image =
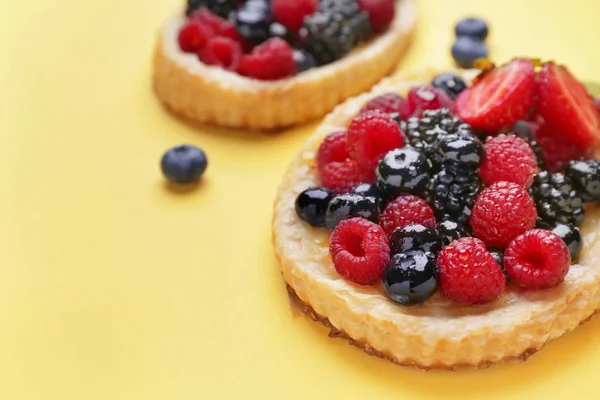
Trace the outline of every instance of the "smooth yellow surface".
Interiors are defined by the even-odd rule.
[[[192,126],[169,115],[156,101],[150,89],[150,60],[156,27],[180,2],[176,0],[102,0],[22,0],[4,1],[0,7],[0,296],[0,399],[65,399],[419,399],[597,399],[600,395],[600,317],[553,343],[526,363],[463,373],[437,372],[425,373],[367,356],[343,341],[328,339],[324,328],[292,313],[270,242],[271,203],[277,184],[289,160],[315,124],[274,135]],[[453,22],[466,14],[482,15],[492,23],[492,55],[503,60],[515,55],[535,55],[568,63],[579,77],[599,80],[600,2],[593,0],[421,0],[422,20],[417,41],[401,68],[448,64]],[[178,191],[166,186],[156,165],[164,149],[183,142],[195,143],[207,151],[211,163],[204,182],[194,190]]]

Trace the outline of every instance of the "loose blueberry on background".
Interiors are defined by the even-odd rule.
[[[483,19],[477,18],[469,17],[471,18],[465,18],[461,20],[456,24],[455,29],[455,33],[457,37],[470,37],[481,41],[485,41],[488,35],[489,31],[488,25]]]
[[[197,147],[192,145],[181,145],[169,149],[163,156],[161,162],[161,170],[165,177],[170,181],[177,183],[189,183],[198,180],[204,173],[208,165],[208,160],[204,151]]]
[[[343,220],[355,217],[361,217],[375,223],[379,223],[379,210],[378,203],[374,197],[366,197],[355,194],[343,194],[335,197],[330,201],[326,213],[326,225],[332,232],[338,224]]]
[[[467,86],[463,79],[454,73],[446,72],[437,75],[432,81],[432,86],[441,89],[453,99],[455,99],[458,94],[467,88]]]
[[[430,298],[436,291],[438,287],[438,272],[433,255],[422,251],[414,251],[406,253],[400,253],[393,256],[388,265],[388,269],[382,281],[382,285],[388,297],[395,302],[404,306],[412,306],[423,302]]]
[[[320,227],[324,227],[326,212],[330,201],[335,195],[334,191],[324,188],[317,187],[315,188],[309,188],[298,195],[295,204],[295,209],[299,217],[306,222],[313,226]]]
[[[485,43],[477,39],[466,37],[458,37],[452,46],[451,53],[457,65],[462,68],[473,68],[475,61],[481,58],[487,58],[489,53]]]
[[[423,251],[437,255],[442,248],[442,241],[436,229],[419,224],[412,224],[401,228],[397,228],[390,237],[389,242],[390,254],[405,253],[412,251]]]

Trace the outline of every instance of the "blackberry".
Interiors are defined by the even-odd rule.
[[[446,246],[452,242],[461,238],[461,237],[470,236],[466,225],[462,225],[455,221],[451,219],[445,219],[437,224],[436,228],[442,240],[443,245]]]
[[[435,175],[433,191],[434,206],[438,219],[443,220],[447,219],[455,221],[459,226],[466,226],[471,215],[473,204],[483,185],[479,174],[475,173],[471,170],[466,170],[450,168],[445,168]]]
[[[534,179],[533,184],[530,189],[530,193],[536,205],[538,216],[542,223],[549,224],[557,223],[570,224],[578,226],[583,222],[585,203],[581,196],[574,188],[572,181],[562,173],[550,173],[547,171],[541,171]]]
[[[341,58],[351,51],[356,45],[368,39],[371,34],[372,29],[368,14],[362,11],[356,0],[321,0],[316,13],[305,18],[303,28],[306,35],[304,49],[313,55],[319,65],[331,63]]]
[[[571,179],[576,189],[586,201],[597,203],[600,203],[600,162],[596,160],[588,160],[586,161],[571,161],[565,171],[565,175]]]
[[[208,9],[213,13],[223,18],[227,19],[233,11],[235,11],[237,7],[237,0],[187,0],[187,6],[186,15],[190,15],[199,8],[204,7]]]

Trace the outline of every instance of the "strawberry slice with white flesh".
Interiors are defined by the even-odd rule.
[[[454,112],[461,120],[471,125],[474,129],[489,132],[493,132],[505,127],[511,126],[526,115],[534,104],[536,88],[536,82],[533,61],[524,59],[516,59],[501,67],[496,68],[488,72],[470,87],[459,94],[454,105]]]
[[[583,149],[593,147],[600,143],[600,118],[593,98],[588,92],[585,86],[570,73],[566,67],[552,63],[545,63],[538,77],[538,110],[545,120],[572,142]]]

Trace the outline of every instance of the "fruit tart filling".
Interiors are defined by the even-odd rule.
[[[179,47],[183,52],[196,54],[202,63],[220,67],[247,77],[260,80],[277,80],[293,76],[306,70],[331,63],[342,58],[358,45],[387,30],[395,16],[396,0],[199,0],[188,0],[186,12],[187,21],[178,34]]]
[[[516,59],[500,67],[490,65],[469,85],[454,73],[444,73],[435,77],[429,86],[412,87],[404,97],[397,93],[384,94],[369,101],[343,131],[332,132],[320,144],[315,160],[321,187],[310,187],[298,195],[295,206],[298,217],[310,225],[331,231],[329,250],[334,268],[341,277],[358,285],[380,285],[389,299],[403,306],[414,306],[428,301],[435,295],[465,305],[491,303],[507,290],[541,290],[561,284],[581,251],[582,239],[579,227],[584,220],[586,208],[600,202],[600,163],[592,158],[592,151],[600,142],[600,116],[594,99],[566,67],[550,62],[542,64],[528,59]]]

